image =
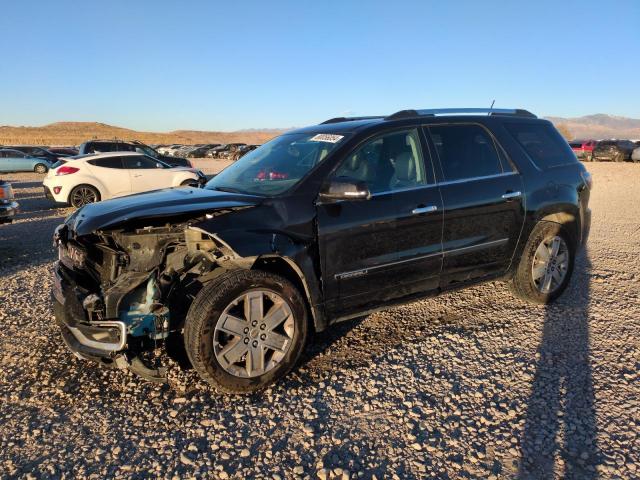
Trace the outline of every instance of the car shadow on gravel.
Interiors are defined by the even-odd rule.
[[[571,283],[568,289],[555,304],[546,306],[542,338],[538,350],[536,371],[527,407],[523,436],[521,440],[521,457],[518,479],[561,478],[594,479],[598,476],[595,467],[600,461],[601,455],[596,442],[597,436],[595,402],[590,358],[589,320],[590,280],[591,264],[586,250],[577,258]]]

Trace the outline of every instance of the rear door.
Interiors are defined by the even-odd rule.
[[[133,192],[142,192],[166,188],[172,186],[173,174],[172,170],[168,168],[164,168],[161,163],[145,155],[128,155],[122,157],[126,171],[128,171],[131,183],[131,188]]]
[[[124,168],[122,158],[118,156],[111,156],[109,157],[101,158],[85,161],[92,175],[94,175],[106,189],[109,197],[116,197],[132,194],[131,185],[131,181],[128,173]]]
[[[344,316],[371,309],[415,292],[437,288],[441,264],[441,239],[442,223],[440,194],[424,164],[419,132],[416,128],[386,133],[373,138],[357,148],[343,160],[334,173],[334,177],[345,177],[365,182],[372,194],[369,200],[342,201],[317,205],[319,241],[327,310],[331,315]]]
[[[478,124],[456,124],[431,125],[425,129],[439,160],[440,168],[440,190],[444,204],[443,245],[443,263],[441,279],[441,287],[446,288],[456,283],[487,277],[505,272],[509,266],[524,222],[523,187],[522,179],[488,130]]]

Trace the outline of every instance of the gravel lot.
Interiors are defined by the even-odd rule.
[[[221,396],[211,393],[192,371],[183,372],[172,364],[170,385],[154,385],[119,370],[106,370],[74,358],[62,344],[51,313],[49,295],[55,253],[51,246],[51,232],[70,210],[51,209],[41,193],[41,177],[34,174],[2,175],[13,183],[23,211],[16,224],[0,226],[0,477],[103,477],[316,478],[553,478],[640,478],[640,218],[640,164],[587,164],[594,176],[595,188],[592,194],[593,226],[589,246],[578,260],[571,285],[556,305],[534,307],[514,299],[503,284],[489,284],[404,306],[346,323],[311,340],[301,366],[282,383],[254,397]]]

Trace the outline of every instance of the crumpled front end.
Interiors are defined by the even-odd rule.
[[[194,230],[187,224],[177,224],[101,231],[77,237],[66,223],[57,228],[54,239],[59,252],[59,260],[56,265],[53,291],[55,316],[66,345],[80,358],[97,361],[104,364],[130,368],[148,379],[159,380],[163,373],[146,367],[140,357],[143,352],[154,350],[172,335],[179,335],[192,299],[200,286],[198,279],[213,267],[218,259],[224,258],[223,246],[219,246],[208,234]]]

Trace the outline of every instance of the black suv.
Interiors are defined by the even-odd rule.
[[[206,187],[164,190],[88,205],[72,214],[54,233],[60,259],[55,270],[55,315],[67,344],[79,357],[128,368],[150,379],[162,379],[162,371],[142,362],[158,345],[183,346],[193,367],[217,389],[227,392],[253,392],[284,376],[296,364],[311,329],[320,331],[339,321],[398,304],[487,281],[505,280],[518,297],[537,303],[550,303],[564,291],[572,273],[576,252],[589,234],[591,177],[550,122],[522,110],[451,109],[445,110],[405,110],[386,117],[335,118],[322,124],[289,132],[250,152],[209,181]]]
[[[184,158],[167,156],[161,154],[151,147],[140,142],[136,141],[104,140],[90,140],[80,145],[79,154],[82,155],[99,152],[102,153],[120,151],[131,151],[141,153],[161,161],[173,167],[180,166],[193,167],[190,161]]]
[[[631,155],[633,151],[637,146],[635,143],[629,140],[604,140],[598,142],[594,148],[592,154],[592,161],[612,161],[621,162],[631,160]]]

